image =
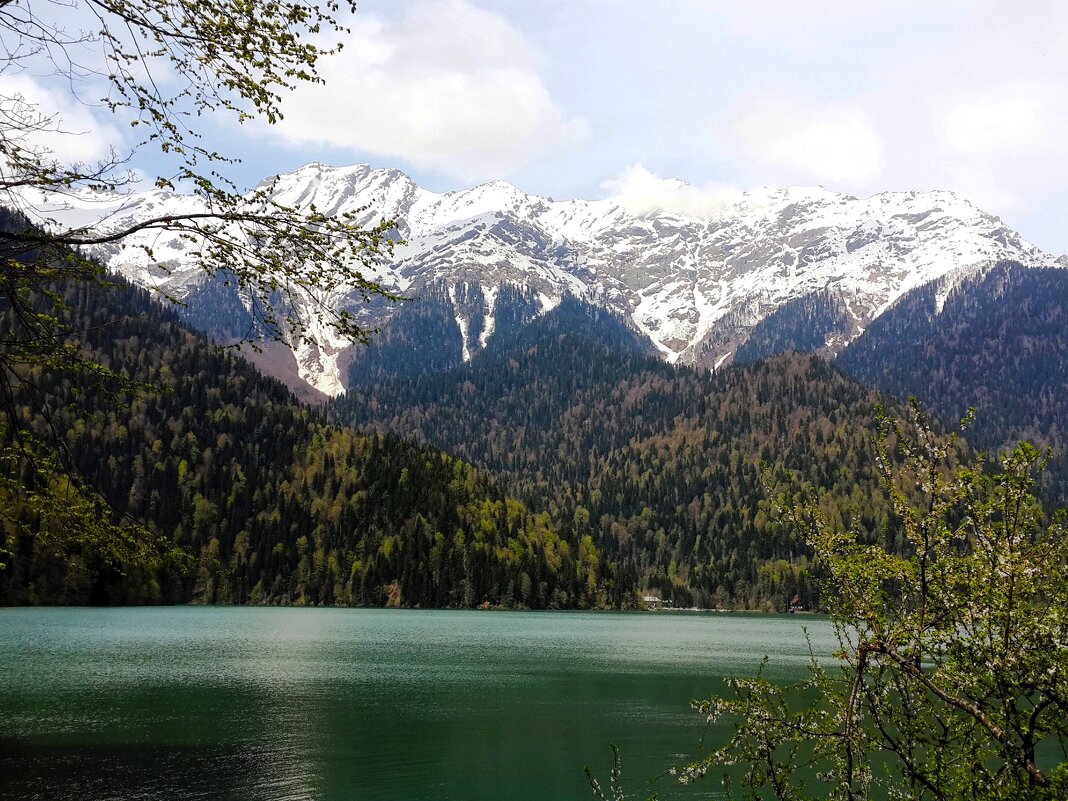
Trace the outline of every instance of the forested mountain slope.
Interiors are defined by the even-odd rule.
[[[733,360],[735,364],[749,363],[791,350],[812,353],[818,353],[829,358],[855,334],[856,321],[851,316],[847,305],[835,292],[824,290],[787,302],[755,326],[746,341],[736,350]]]
[[[73,554],[69,562],[6,523],[7,569],[0,571],[0,603],[137,603],[174,602],[470,606],[483,604],[568,607],[626,603],[628,587],[614,579],[590,537],[577,530],[562,539],[545,514],[533,514],[469,466],[453,458],[390,436],[365,436],[328,425],[275,381],[261,376],[248,363],[194,335],[143,291],[81,283],[57,287],[67,303],[66,320],[91,358],[158,391],[110,396],[83,377],[52,374],[37,369],[29,376],[48,402],[56,427],[87,476],[115,507],[166,535],[192,555],[196,566],[189,574],[129,572],[123,576],[88,550]],[[24,386],[25,395],[15,400],[22,422],[48,437],[37,401]],[[0,308],[0,341],[13,325],[10,308]]]
[[[976,419],[968,434],[973,445],[998,452],[1022,439],[1053,448],[1054,455],[1044,492],[1057,506],[1068,502],[1068,270],[1028,268],[1005,261],[985,273],[964,279],[956,286],[939,281],[910,292],[879,318],[837,358],[838,365],[858,379],[902,398],[912,394],[947,421],[959,420],[969,407],[976,407]]]
[[[357,356],[350,368],[349,384],[354,387],[367,387],[397,379],[415,379],[462,367],[472,359],[464,350],[464,341],[451,316],[458,291],[441,285],[434,291],[407,303],[374,338],[367,348]],[[493,340],[486,347],[490,354],[498,355],[549,336],[568,336],[599,342],[607,351],[651,355],[654,350],[647,340],[617,316],[603,308],[566,295],[555,309],[542,316],[536,297],[516,287],[502,287],[495,297],[496,317],[492,326]],[[460,293],[466,301],[474,305],[483,300],[483,290],[477,285],[461,286]],[[475,316],[474,327],[465,331],[467,339],[478,340],[484,335],[484,321]]]
[[[643,583],[680,603],[784,608],[795,594],[807,603],[815,602],[807,554],[775,521],[762,484],[759,462],[791,468],[799,481],[818,488],[831,512],[844,520],[854,514],[873,537],[894,537],[871,470],[869,438],[873,412],[881,398],[817,357],[791,354],[714,373],[672,366],[627,346],[627,326],[574,300],[566,300],[505,347],[491,347],[461,367],[423,376],[406,376],[355,389],[336,402],[331,413],[341,422],[417,436],[504,478],[507,487],[533,508],[547,508],[562,527],[593,528],[610,559],[637,571]]]

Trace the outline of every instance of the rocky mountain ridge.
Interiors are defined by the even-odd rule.
[[[624,195],[598,200],[553,201],[497,180],[462,191],[435,193],[420,187],[401,171],[366,166],[334,167],[313,163],[264,183],[278,202],[335,214],[355,211],[366,225],[393,219],[399,241],[392,259],[379,265],[376,278],[389,288],[416,298],[429,286],[480,287],[479,332],[471,336],[471,302],[451,293],[465,361],[485,346],[494,333],[495,307],[501,286],[517,286],[549,311],[567,294],[612,310],[645,335],[667,361],[717,367],[728,363],[756,326],[783,305],[819,292],[832,297],[839,315],[820,350],[832,355],[844,347],[903,294],[932,280],[968,276],[1007,258],[1027,266],[1066,266],[972,203],[949,191],[885,193],[861,199],[819,188],[758,189],[715,199],[698,207],[680,201],[698,190],[676,181],[679,203],[669,193],[654,206],[640,198]],[[93,253],[133,282],[184,299],[204,281],[184,241],[153,235],[151,263],[137,240]],[[329,396],[343,392],[350,344],[321,329],[317,345],[293,347],[296,376]],[[194,210],[201,201],[198,197],[167,191],[154,191],[122,198],[92,198],[98,208],[108,208],[110,224],[122,224],[162,210]],[[316,301],[358,310],[369,325],[385,325],[396,308],[363,305],[355,293],[338,292],[328,298],[309,299],[307,316]]]

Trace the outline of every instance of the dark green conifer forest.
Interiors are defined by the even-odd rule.
[[[976,418],[968,433],[969,440],[980,449],[992,452],[1010,451],[1021,439],[1052,450],[1052,459],[1039,491],[1050,508],[1064,506],[1068,497],[1068,270],[1030,268],[1011,262],[1002,262],[984,273],[969,277],[947,291],[930,284],[908,293],[840,354],[836,363],[859,380],[903,399],[913,394],[944,420],[958,420],[970,406],[976,409]]]
[[[794,599],[810,607],[818,604],[808,552],[782,530],[767,499],[760,465],[790,469],[800,483],[816,488],[840,520],[857,515],[872,537],[894,540],[892,520],[874,498],[877,478],[869,470],[869,425],[873,411],[883,398],[855,383],[818,357],[793,353],[714,374],[666,364],[646,354],[637,336],[612,316],[567,299],[559,308],[459,368],[420,376],[399,375],[351,391],[334,405],[333,418],[346,424],[415,436],[501,477],[505,487],[533,508],[546,509],[563,530],[591,528],[608,559],[646,588],[680,605],[786,609]]]
[[[66,304],[65,319],[92,360],[151,388],[132,394],[121,387],[114,395],[85,376],[50,374],[40,369],[28,376],[16,408],[23,424],[44,438],[51,435],[39,403],[47,403],[53,425],[85,477],[117,511],[145,523],[191,555],[192,569],[117,570],[90,549],[55,554],[43,540],[6,523],[9,555],[0,574],[0,603],[224,603],[572,607],[627,604],[629,596],[586,532],[568,531],[564,539],[546,514],[536,514],[500,492],[491,480],[458,460],[394,436],[362,434],[328,425],[319,413],[297,403],[280,383],[262,376],[240,358],[203,340],[144,292],[127,287],[74,283],[56,287]],[[0,334],[12,323],[10,315],[0,314]]]

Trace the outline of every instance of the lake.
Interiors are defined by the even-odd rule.
[[[836,646],[829,623],[820,617],[717,613],[582,613],[178,607],[122,609],[1,609],[0,622],[0,797],[6,799],[204,799],[382,801],[567,801],[593,798],[581,770],[588,763],[606,784],[613,742],[621,747],[627,792],[643,791],[646,781],[699,754],[700,737],[716,738],[688,702],[722,688],[724,676],[752,676],[767,653],[770,677],[786,680],[803,676],[810,656],[804,626],[817,653],[830,654]],[[664,799],[697,797],[695,792],[662,778],[654,786]],[[709,778],[697,789],[714,797],[718,785]]]

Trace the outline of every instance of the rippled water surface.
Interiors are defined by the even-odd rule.
[[[705,725],[688,707],[690,700],[721,688],[723,676],[752,674],[767,653],[770,676],[784,680],[803,675],[810,655],[802,627],[807,626],[814,651],[829,655],[834,645],[827,621],[809,617],[671,613],[633,614],[226,608],[185,607],[138,609],[0,609],[0,799],[288,799],[549,801],[592,798],[580,768],[587,763],[606,776],[612,742],[619,744],[630,790],[696,753]],[[663,799],[694,797],[662,779],[655,786]]]

